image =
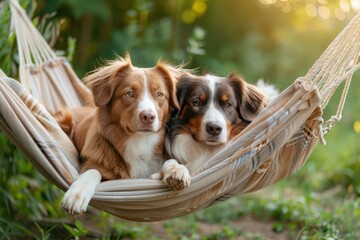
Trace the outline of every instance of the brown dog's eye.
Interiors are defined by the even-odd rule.
[[[194,101],[193,103],[192,101],[193,106],[197,107],[201,107],[202,105],[200,101]]]
[[[158,98],[161,98],[165,95],[161,92],[158,92],[157,95]]]
[[[226,102],[223,106],[225,108],[229,108],[233,105],[229,102]]]
[[[135,97],[135,96],[133,91],[129,91],[125,93],[125,96],[130,97]]]

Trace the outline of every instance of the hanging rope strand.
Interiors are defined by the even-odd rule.
[[[326,74],[326,70],[333,60],[337,58],[339,53],[342,53],[346,48],[344,47],[348,47],[347,42],[354,33],[359,32],[360,11],[350,22],[339,34],[332,43],[331,43],[320,57],[309,70],[305,76],[305,79],[307,79],[307,83],[311,86],[315,86],[321,89],[323,82],[327,80],[322,78],[322,77],[325,72]]]
[[[335,92],[338,87],[346,78],[344,78],[345,73],[350,69],[353,61],[356,56],[356,48],[351,46],[356,46],[357,43],[354,41],[354,37],[352,41],[348,41],[349,46],[339,53],[339,57],[338,57],[337,61],[333,61],[338,65],[334,65],[334,68],[330,71],[330,74],[326,74],[326,80],[320,90],[320,94],[322,98],[321,108],[323,109],[327,104],[331,97]]]
[[[21,37],[22,40],[18,40],[18,45],[21,46],[24,56],[20,56],[20,63],[25,64],[31,64],[34,62],[37,66],[44,62],[49,61],[56,58],[54,51],[52,51],[50,47],[29,19],[26,13],[16,0],[10,0],[10,6],[12,14],[16,24],[15,28],[17,36],[25,35],[27,38]]]
[[[338,82],[335,80],[346,71],[345,70],[343,66],[345,63],[346,59],[350,53],[351,51],[350,44],[352,43],[344,41],[342,41],[346,44],[340,44],[341,48],[337,48],[339,49],[343,49],[345,50],[338,53],[336,51],[333,58],[327,65],[327,66],[320,75],[321,75],[321,79],[319,82],[319,91],[321,96],[325,96],[330,92],[337,87]]]

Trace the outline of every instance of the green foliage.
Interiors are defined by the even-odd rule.
[[[164,222],[163,226],[166,230],[171,236],[183,236],[183,239],[194,239],[198,238],[197,230],[198,230],[199,225],[196,219],[196,215],[191,215],[185,218],[174,219]]]
[[[2,1],[0,4],[0,37],[0,68],[7,74],[13,76],[17,76],[18,57],[16,45],[16,39],[14,34],[10,32],[10,7],[6,1]],[[22,7],[26,10],[30,17],[33,15],[36,5],[28,0],[20,0],[19,2]]]
[[[244,209],[242,208],[238,210],[238,206],[242,205],[242,203],[241,199],[237,198],[231,198],[226,201],[226,204],[220,204],[216,206],[215,206],[213,210],[208,210],[202,211],[196,214],[196,219],[198,220],[207,222],[212,223],[223,224],[227,224],[231,221],[237,219],[243,215],[244,215]]]
[[[68,39],[68,49],[67,53],[68,52],[66,56],[67,61],[71,63],[73,60],[74,54],[75,52],[76,40],[77,39],[70,37]]]
[[[73,227],[67,224],[63,224],[64,228],[74,237],[76,238],[74,239],[79,239],[79,237],[84,236],[89,232],[83,225],[79,220],[75,221],[75,227]]]
[[[204,240],[215,240],[228,239],[232,239],[238,236],[241,236],[242,232],[229,226],[225,225],[223,229],[221,231],[215,232],[209,235],[210,236],[205,236],[200,239]],[[248,238],[250,237],[248,236],[247,236]]]
[[[30,218],[34,220],[44,217],[61,217],[64,213],[58,209],[60,198],[60,190],[48,182],[40,173],[36,171],[31,163],[15,146],[4,133],[0,131],[0,227],[0,231],[5,239],[10,239],[14,236],[28,236],[35,239],[48,239],[50,230],[43,230],[35,221],[34,224],[37,229],[36,233],[31,232],[26,226],[15,222],[21,219],[25,219]],[[0,3],[0,20],[1,24],[0,33],[0,68],[8,75],[17,78],[18,74],[18,56],[15,35],[10,30],[10,10],[7,0]],[[46,25],[43,20],[34,17],[34,24],[42,28],[44,35],[50,40],[53,31],[51,25]],[[20,4],[26,11],[31,18],[36,8],[35,2],[28,0],[20,0]]]
[[[79,0],[75,1],[69,0],[66,0],[59,2],[58,0],[58,4],[64,4],[68,6],[71,10],[75,18],[79,19],[80,18],[86,14],[91,14],[98,17],[102,20],[108,20],[110,15],[110,10],[108,4],[104,1],[95,1],[90,4],[87,0]]]
[[[147,235],[147,231],[146,227],[137,226],[136,224],[121,223],[117,223],[112,226],[112,234],[111,239],[121,239],[125,238],[136,239],[145,239]]]
[[[204,48],[204,39],[206,34],[205,30],[200,27],[195,27],[193,31],[192,35],[188,40],[188,44],[187,51],[188,53],[194,55],[205,55],[206,53],[205,49]]]

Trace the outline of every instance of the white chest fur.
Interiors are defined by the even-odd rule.
[[[196,171],[202,166],[215,154],[223,148],[223,145],[215,146],[211,146],[195,141],[190,135],[186,134],[179,134],[174,138],[172,146],[166,146],[170,147],[172,156],[180,163],[184,164],[188,169],[191,174]]]
[[[144,132],[140,132],[135,134],[128,139],[125,144],[125,154],[124,158],[130,165],[130,171],[131,177],[136,178],[143,178],[148,177],[152,174],[159,171],[162,165],[163,161],[163,157],[154,155],[154,149],[159,142],[161,137],[157,134]]]

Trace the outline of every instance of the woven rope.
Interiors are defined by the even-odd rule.
[[[11,11],[12,17],[12,25],[15,30],[17,38],[19,54],[19,60],[21,65],[30,65],[34,64],[39,66],[45,62],[48,62],[57,58],[54,52],[50,47],[32,23],[28,19],[28,17],[25,11],[19,4],[17,0],[10,0]]]
[[[322,110],[326,107],[329,101],[341,83],[345,81],[343,90],[336,113],[326,121],[325,125],[321,127],[319,139],[322,139],[321,143],[326,143],[322,135],[323,134],[327,134],[336,122],[340,121],[342,117],[342,113],[353,75],[360,67],[360,63],[359,59],[360,55],[360,11],[328,47],[307,73],[304,78],[309,85],[318,88],[322,100],[320,105]]]
[[[48,45],[43,37],[35,27],[19,4],[17,0],[9,0],[12,20],[12,25],[17,37],[18,48],[20,65],[19,70],[20,81],[26,89],[30,91],[32,95],[44,105],[48,111],[53,112],[65,107],[77,107],[91,103],[92,93],[75,74],[70,65],[64,58],[57,57],[55,53]]]

